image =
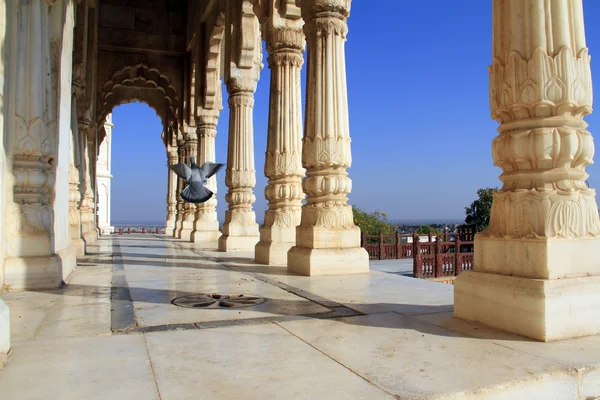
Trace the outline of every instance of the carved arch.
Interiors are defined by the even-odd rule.
[[[260,24],[262,24],[267,21],[268,16],[267,5],[266,0],[249,0],[249,1],[252,5],[253,11],[256,16],[258,19]]]
[[[210,35],[206,57],[206,77],[204,91],[204,109],[210,109],[221,108],[221,86],[220,67],[222,54],[221,52],[225,30],[225,13],[220,13],[216,19]]]
[[[161,105],[154,102],[150,100],[148,101],[144,99],[137,97],[133,98],[129,98],[121,97],[121,101],[113,105],[109,112],[110,113],[114,112],[114,108],[120,105],[132,103],[137,102],[148,105],[156,114],[160,119],[163,127],[163,131],[161,134],[161,139],[166,147],[167,143],[166,141],[170,139],[164,132],[165,127],[168,126],[168,120],[159,110],[161,109]],[[106,135],[104,128],[104,122],[106,115],[103,110],[103,116],[101,122],[98,126],[98,149],[103,141]]]
[[[139,101],[147,104],[156,111],[163,123],[164,129],[169,125],[177,125],[180,121],[180,102],[177,92],[177,88],[172,82],[169,76],[161,72],[156,68],[151,68],[143,63],[139,63],[134,65],[129,65],[124,67],[112,74],[111,78],[104,83],[100,95],[100,109],[98,122],[101,124],[114,107],[126,103],[134,101]],[[134,98],[128,98],[118,94],[119,88],[127,88],[125,87],[157,89],[162,93],[163,104],[154,104],[154,102],[137,96]],[[160,115],[160,111],[163,105],[166,107],[166,115]]]

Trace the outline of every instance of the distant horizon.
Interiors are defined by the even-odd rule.
[[[415,219],[390,219],[388,222],[392,225],[406,225],[410,226],[415,225],[421,225],[444,224],[462,224],[466,222],[464,220],[448,218],[449,219],[430,219],[424,218],[419,219],[417,218]],[[116,222],[111,222],[111,225],[165,225],[167,221],[143,221],[138,221]],[[257,221],[259,225],[263,223],[262,219]]]

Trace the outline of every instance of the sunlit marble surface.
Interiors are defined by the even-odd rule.
[[[285,267],[254,264],[252,252],[224,253],[176,240],[153,235],[104,237],[79,260],[79,265],[62,289],[33,292],[9,292],[0,296],[10,308],[12,348],[7,365],[0,372],[0,398],[21,399],[270,399],[586,399],[600,396],[600,336],[553,343],[542,343],[453,319],[453,286],[401,276],[405,265],[382,264],[368,274],[348,276],[308,277],[289,274]],[[179,296],[196,293],[249,294],[267,298],[267,302],[254,307],[230,309],[191,309],[174,306],[170,301]]]

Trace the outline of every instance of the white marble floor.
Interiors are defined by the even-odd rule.
[[[452,319],[453,286],[373,270],[365,275],[311,278],[287,274],[285,267],[259,265],[252,262],[252,253],[223,253],[196,248],[191,244],[159,236],[131,236],[104,238],[83,258],[63,289],[37,292],[9,292],[1,296],[10,308],[13,347],[7,365],[0,372],[0,399],[290,399],[559,399],[588,400],[600,396],[600,336],[553,343],[541,343]],[[244,308],[182,308],[171,303],[174,298],[199,293],[253,295],[267,300],[261,304]]]

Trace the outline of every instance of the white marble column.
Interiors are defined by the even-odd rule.
[[[184,207],[185,201],[181,198],[180,194],[184,187],[184,181],[177,177],[176,180],[176,206],[175,227],[173,231],[173,236],[177,238],[179,235],[182,228],[182,223],[184,215]],[[178,144],[177,151],[178,158],[177,163],[185,163],[185,142],[183,139],[179,139],[177,143]]]
[[[13,17],[15,8],[19,5],[9,0],[0,0],[0,43],[3,43],[4,49],[0,53],[0,81],[6,83],[0,86],[0,130],[0,143],[6,143],[6,140],[10,133],[6,129],[7,125],[6,120],[10,115],[8,108],[8,101],[12,100],[9,95],[11,88],[11,83],[6,80],[11,74],[11,69],[10,64],[12,52],[7,51],[12,47],[12,29],[16,21]],[[11,348],[11,342],[10,311],[7,305],[0,298],[0,365],[7,360],[7,355]],[[0,175],[2,178],[0,181],[0,210],[6,210],[8,192],[12,189],[7,184],[6,177],[10,170],[7,160],[7,155],[4,151],[0,151]],[[5,245],[0,245],[0,285],[4,285],[4,269],[5,249]],[[8,233],[6,229],[5,217],[3,214],[0,218],[0,243],[4,244]]]
[[[306,202],[302,209],[301,223],[296,230],[296,245],[288,252],[288,271],[304,275],[325,275],[365,273],[369,270],[368,254],[360,245],[360,229],[354,224],[351,206],[347,204],[347,196],[351,190],[351,181],[346,170],[351,164],[351,153],[344,51],[347,29],[346,21],[350,11],[350,0],[302,0],[301,5],[308,50],[307,63],[306,114],[302,161],[307,171],[303,184]]]
[[[92,184],[94,179],[92,170],[95,151],[95,127],[91,126],[91,121],[80,119],[79,122],[80,132],[82,133],[83,155],[83,163],[82,176],[80,187],[81,199],[80,204],[80,208],[82,232],[82,237],[86,245],[93,244],[97,239],[95,232],[95,202]]]
[[[226,84],[229,95],[228,103],[230,108],[230,115],[228,145],[228,154],[226,174],[226,184],[229,188],[226,198],[229,206],[225,218],[222,235],[219,239],[218,247],[220,251],[243,250],[253,250],[259,239],[259,233],[255,213],[252,208],[256,198],[253,192],[256,181],[256,175],[254,159],[253,117],[254,95],[258,81],[250,77],[243,76],[241,77],[231,77]]]
[[[265,214],[264,225],[260,230],[260,240],[255,249],[255,258],[257,262],[265,264],[287,264],[287,252],[296,242],[296,228],[300,223],[302,201],[304,197],[301,183],[304,172],[302,165],[302,110],[300,78],[305,42],[301,24],[294,21],[282,21],[278,20],[267,22],[266,35],[269,68],[271,69],[269,121],[265,167],[265,174],[269,179],[265,194],[268,204],[268,209]],[[274,16],[279,16],[275,11]]]
[[[8,89],[3,99],[5,106],[1,113],[8,116],[7,123],[8,136],[4,143],[9,169],[3,176],[3,184],[7,188],[3,222],[6,233],[5,241],[4,284],[11,289],[37,289],[58,287],[74,268],[76,264],[76,251],[70,240],[69,225],[69,162],[71,95],[70,84],[73,44],[73,2],[58,1],[49,3],[44,1],[14,2],[6,8],[11,14],[8,20],[14,23],[10,30],[11,39],[10,48],[6,42],[3,50],[15,68],[9,67],[10,76],[5,77],[4,83]]]
[[[80,137],[78,128],[76,106],[76,99],[74,98],[72,104],[71,121],[71,129],[69,177],[69,218],[70,234],[71,240],[76,249],[77,255],[83,255],[85,252],[85,244],[81,235],[81,215],[80,211],[81,195],[79,190],[80,180],[80,171],[82,161],[80,155]]]
[[[112,114],[108,114],[104,123],[105,134],[101,144],[98,155],[96,175],[98,199],[98,228],[101,234],[106,235],[114,232],[114,228],[111,224],[111,182],[112,178],[111,169],[111,160],[112,130],[114,126],[112,123]]]
[[[175,223],[177,211],[177,184],[178,176],[168,168],[168,187],[166,199],[167,205],[167,214],[165,230],[165,234],[171,234],[175,228]],[[174,165],[178,163],[178,158],[177,149],[170,146],[169,145],[167,153],[167,161],[169,166]]]
[[[196,204],[187,202],[184,202],[183,209],[182,227],[178,237],[186,241],[190,241],[191,239],[194,228],[194,223],[196,211]],[[198,146],[198,142],[196,132],[196,127],[192,126],[185,126],[184,161],[189,166],[191,157],[196,157]]]
[[[543,341],[550,341],[600,333],[600,222],[594,190],[586,186],[586,166],[593,162],[594,146],[592,137],[583,118],[592,112],[592,87],[589,55],[586,47],[581,0],[526,1],[518,0],[495,0],[493,4],[493,60],[490,69],[490,93],[492,117],[500,123],[492,148],[494,163],[504,170],[500,178],[504,185],[494,197],[489,228],[476,235],[474,271],[462,273],[455,282],[455,316]]]
[[[219,225],[216,208],[217,202],[216,196],[217,190],[216,176],[212,176],[208,181],[206,186],[215,194],[207,202],[197,205],[193,231],[191,241],[197,243],[201,243],[205,246],[211,247],[215,247],[220,236]],[[215,110],[202,110],[196,119],[197,125],[198,147],[197,152],[198,156],[197,161],[198,165],[202,165],[206,162],[216,162],[215,143],[215,139],[217,131],[216,127],[218,121],[219,111]]]

